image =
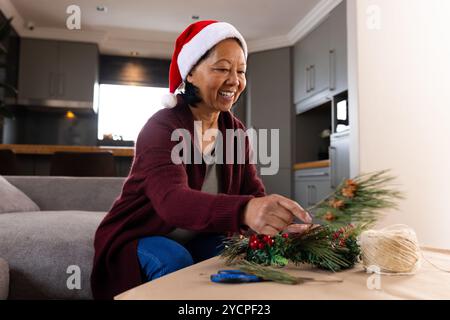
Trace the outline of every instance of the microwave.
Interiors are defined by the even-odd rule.
[[[348,91],[345,91],[333,97],[332,108],[332,134],[337,133],[343,132],[349,130],[349,114],[348,95]]]

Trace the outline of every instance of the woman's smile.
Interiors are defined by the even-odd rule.
[[[229,103],[233,103],[234,101],[235,93],[237,92],[233,91],[229,91],[223,90],[224,91],[219,91],[219,96],[224,102]]]

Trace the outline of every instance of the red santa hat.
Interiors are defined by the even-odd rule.
[[[221,41],[230,38],[236,38],[241,42],[246,59],[248,54],[246,42],[243,37],[235,27],[228,23],[211,20],[206,20],[193,23],[186,28],[176,41],[169,72],[169,89],[170,93],[164,96],[162,102],[165,107],[173,107],[178,103],[174,93],[185,79],[192,68],[205,53]]]

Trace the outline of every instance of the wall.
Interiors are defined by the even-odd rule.
[[[352,117],[352,174],[391,168],[407,197],[401,203],[399,212],[393,212],[380,222],[380,227],[400,222],[416,229],[421,245],[450,248],[450,203],[446,201],[450,191],[450,87],[450,1],[424,0],[349,0],[348,12],[349,44],[350,113]],[[367,24],[368,14],[379,7],[380,19],[379,29],[370,29]]]
[[[248,59],[248,68],[247,107],[246,118],[247,126],[251,126],[257,129],[279,129],[280,142],[279,147],[280,154],[279,159],[279,170],[277,174],[272,176],[266,175],[261,177],[269,193],[277,193],[289,197],[293,197],[293,176],[292,172],[293,158],[293,148],[294,144],[292,135],[293,123],[295,120],[295,114],[292,101],[291,56],[291,48],[283,48],[279,49],[259,52],[250,55]]]

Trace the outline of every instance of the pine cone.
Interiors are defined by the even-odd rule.
[[[329,203],[329,204],[332,208],[339,209],[343,207],[344,205],[344,201],[342,200],[332,199]]]
[[[324,216],[323,218],[328,221],[332,221],[336,219],[335,215],[332,212],[328,211]]]

